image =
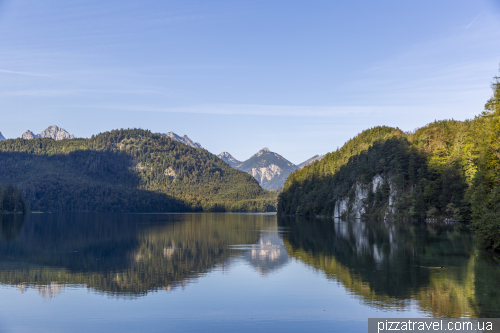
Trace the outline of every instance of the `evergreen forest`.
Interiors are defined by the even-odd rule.
[[[11,183],[21,191],[26,207],[32,211],[72,211],[157,212],[226,211],[274,211],[276,195],[261,188],[256,180],[249,174],[232,168],[216,156],[203,149],[193,148],[146,130],[137,129],[121,130],[102,133],[89,139],[54,140],[49,138],[25,140],[21,139],[0,141],[0,183]]]
[[[15,188],[12,184],[8,184],[4,189],[0,183],[0,213],[6,213],[4,212],[13,213],[25,213],[27,210],[27,206],[21,191],[17,188]]]
[[[470,221],[478,239],[488,248],[500,250],[500,77],[495,77],[492,96],[485,105],[485,111],[473,119],[464,121],[450,120],[436,121],[412,132],[404,132],[397,128],[377,127],[366,130],[347,142],[343,147],[326,155],[323,159],[290,174],[278,199],[278,213],[284,215],[323,216],[373,218],[390,218],[422,220],[444,219],[450,221]]]

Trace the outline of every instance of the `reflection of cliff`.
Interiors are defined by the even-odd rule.
[[[191,280],[221,264],[232,254],[240,251],[231,247],[232,245],[254,243],[258,241],[260,228],[276,225],[275,217],[263,215],[207,214],[165,215],[85,214],[36,215],[32,214],[16,238],[0,242],[0,283],[24,286],[36,286],[41,290],[50,290],[50,286],[70,284],[81,284],[99,291],[114,294],[142,294],[151,290],[166,289],[183,286]]]
[[[463,225],[433,225],[401,223],[385,221],[359,221],[345,222],[300,218],[284,218],[279,220],[279,226],[290,227],[290,233],[284,235],[284,240],[290,255],[322,271],[329,277],[340,282],[352,293],[359,296],[364,302],[379,307],[402,307],[412,301],[416,301],[422,309],[435,316],[454,317],[473,315],[484,313],[484,305],[495,301],[494,297],[480,304],[475,281],[478,274],[477,266],[481,260],[473,247],[471,235],[463,231]],[[499,276],[500,267],[490,264],[481,275]],[[498,280],[490,279],[488,284],[498,286]],[[491,287],[490,293],[497,295]]]
[[[284,266],[288,262],[289,256],[284,246],[282,236],[281,238],[276,227],[264,231],[261,235],[257,243],[246,247],[248,249],[242,255],[257,271],[265,275]]]

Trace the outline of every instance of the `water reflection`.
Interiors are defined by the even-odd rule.
[[[71,286],[86,287],[95,292],[118,297],[140,297],[152,291],[183,288],[214,270],[231,272],[233,265],[248,265],[263,277],[284,272],[283,268],[298,262],[313,268],[340,285],[363,304],[379,309],[400,310],[416,305],[430,315],[438,317],[500,317],[500,262],[496,256],[477,249],[466,226],[459,224],[431,224],[384,221],[347,221],[305,218],[278,218],[274,215],[240,214],[34,214],[0,216],[0,283],[16,287],[21,293],[32,288],[45,298],[55,297]]]
[[[240,255],[247,260],[251,266],[252,266],[261,274],[266,275],[286,265],[289,259],[289,256],[284,246],[283,240],[279,231],[276,227],[263,230],[257,243],[245,248],[249,249]]]
[[[430,314],[437,317],[461,317],[465,316],[488,317],[500,317],[499,300],[500,268],[491,255],[478,250],[474,247],[472,236],[463,224],[416,224],[390,221],[353,221],[325,220],[301,218],[284,218],[279,220],[280,226],[289,228],[290,232],[284,235],[284,242],[291,256],[325,273],[327,277],[339,282],[354,295],[362,300],[365,304],[382,308],[402,309],[410,304],[415,303]],[[478,289],[487,288],[485,292]]]
[[[39,290],[46,297],[59,293],[61,289],[52,287],[70,284],[83,285],[94,290],[117,296],[131,296],[144,294],[150,291],[185,287],[189,282],[216,267],[229,265],[230,257],[243,251],[231,246],[242,244],[254,244],[264,237],[259,230],[277,225],[274,215],[201,214],[164,215],[98,214],[45,214],[30,216],[15,238],[9,236],[9,241],[0,241],[0,283],[18,285],[21,291],[31,287]],[[10,228],[2,228],[2,236],[11,234]]]

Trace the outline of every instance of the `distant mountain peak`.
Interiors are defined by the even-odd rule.
[[[74,135],[67,132],[66,130],[55,125],[51,125],[53,126],[50,126],[39,134],[34,134],[32,131],[28,130],[22,134],[21,138],[25,139],[46,138],[51,138],[55,140],[72,139],[74,138]]]
[[[66,130],[55,125],[52,125],[39,134],[40,137],[45,138],[47,137],[55,140],[72,139],[74,138],[74,135],[66,131]]]
[[[242,162],[235,159],[230,153],[226,152],[223,152],[218,155],[217,156],[225,162],[232,167],[237,169],[242,163]]]
[[[268,149],[267,147],[262,149],[258,152],[257,153],[257,154],[253,155],[257,157],[262,155],[266,153],[271,153],[271,150],[270,152],[269,147]]]
[[[298,168],[300,169],[304,167],[322,159],[325,155],[316,155],[297,165]]]
[[[2,134],[0,131],[0,141],[6,140],[6,139]]]
[[[171,139],[184,144],[191,147],[195,148],[204,149],[201,145],[201,144],[197,142],[193,142],[187,135],[183,135],[182,137],[173,132],[169,132],[167,133],[160,133],[160,135],[168,137]]]
[[[39,135],[34,134],[32,131],[28,130],[24,132],[21,137],[23,139],[30,139],[41,138],[41,136]]]

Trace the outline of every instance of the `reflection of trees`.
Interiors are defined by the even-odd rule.
[[[8,242],[0,241],[0,282],[16,285],[35,285],[42,286],[72,284],[81,284],[100,291],[115,294],[142,294],[151,290],[166,289],[184,285],[191,279],[221,263],[237,250],[231,248],[230,245],[254,243],[258,241],[260,228],[275,224],[275,217],[262,215],[212,214],[163,215],[89,214],[66,214],[54,215],[31,215],[18,237]]]
[[[343,222],[310,218],[279,218],[279,226],[289,227],[290,232],[284,235],[284,241],[290,255],[324,272],[327,276],[340,282],[352,293],[359,296],[364,302],[379,307],[401,307],[412,300],[417,301],[422,308],[435,316],[451,317],[472,316],[484,312],[482,305],[478,303],[478,287],[476,281],[478,274],[478,264],[483,266],[481,275],[500,274],[498,265],[485,264],[473,247],[472,238],[463,225],[427,224],[415,224],[385,221],[357,221]],[[500,279],[494,280],[489,278],[489,285],[497,286]],[[498,302],[498,298],[489,298],[485,303]],[[489,292],[497,296],[495,289],[491,288]],[[497,317],[500,306],[496,306],[495,311]]]
[[[15,238],[20,232],[24,226],[27,215],[25,214],[0,214],[0,234],[3,241],[8,241]]]

